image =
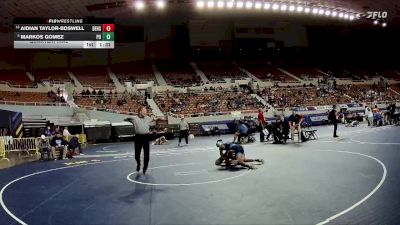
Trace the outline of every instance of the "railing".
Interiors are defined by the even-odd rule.
[[[89,88],[93,90],[102,90],[102,91],[106,90],[110,91],[108,90],[115,90],[116,88],[116,87],[113,82],[113,84],[109,84],[111,85],[106,87],[104,86],[96,86],[84,84],[81,83],[84,89],[85,88]]]
[[[35,154],[38,154],[40,149],[40,145],[39,145],[41,138],[14,138],[10,136],[1,136],[0,139],[0,159],[6,158],[6,154],[9,152],[26,152],[35,151]],[[86,134],[80,134],[79,137],[79,142],[83,145],[87,143],[87,139]],[[70,141],[73,136],[73,135],[66,137],[66,141]],[[45,140],[49,143],[51,142],[51,137],[47,137]]]
[[[177,114],[169,112],[168,113],[169,116],[176,118],[181,118],[181,116],[190,117],[195,117],[212,116],[216,116],[231,115],[231,111],[227,111],[225,112],[215,112],[205,113],[187,114]],[[258,112],[258,110],[241,110],[243,111],[237,111],[240,112],[243,114],[259,113]]]
[[[1,137],[0,140],[0,160],[5,160],[9,161],[7,157],[6,159],[5,143],[5,142]]]
[[[87,95],[77,94],[73,95],[73,97],[88,98],[94,98],[105,97],[110,98],[108,97],[114,98],[131,97],[132,97],[132,95],[130,93],[116,93],[118,94],[112,93],[112,94],[105,92],[104,95],[92,94]],[[133,95],[135,97],[141,98],[144,99],[145,97],[146,96],[138,95]]]
[[[121,114],[128,115],[137,115],[137,113],[135,112],[123,111],[111,109],[106,108],[102,108],[96,107],[86,106],[78,105],[80,109],[81,108],[88,110],[92,110],[106,112]]]
[[[11,82],[4,81],[0,81],[0,84],[4,84],[7,85],[12,88],[38,88],[38,86],[36,85],[16,85],[9,83]]]
[[[29,106],[57,106],[61,107],[68,106],[68,104],[66,103],[54,103],[36,102],[26,102],[8,101],[0,101],[0,104],[5,105],[12,105]]]

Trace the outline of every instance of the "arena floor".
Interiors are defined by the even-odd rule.
[[[400,203],[400,127],[367,128],[364,124],[356,128],[339,127],[340,139],[332,139],[332,127],[317,127],[320,139],[303,143],[290,143],[286,145],[279,145],[260,143],[245,145],[246,156],[250,158],[263,158],[266,164],[258,166],[258,170],[236,169],[228,169],[214,165],[218,152],[215,144],[218,137],[199,137],[192,140],[188,146],[178,147],[176,140],[165,146],[152,146],[150,168],[146,176],[135,173],[136,164],[133,157],[133,143],[101,144],[88,148],[85,155],[71,160],[32,163],[0,171],[1,196],[0,224],[35,224],[39,225],[52,224],[58,225],[121,224],[159,224],[166,225],[191,224],[195,225],[218,224],[389,224],[398,224]],[[231,141],[233,136],[220,136],[225,141]]]

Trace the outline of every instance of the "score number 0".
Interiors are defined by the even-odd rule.
[[[104,36],[103,40],[106,41],[114,41],[114,24],[103,24],[103,38]]]

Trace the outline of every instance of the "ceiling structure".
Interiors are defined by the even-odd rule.
[[[0,0],[0,32],[8,32],[12,30],[13,20],[16,17],[37,17],[60,18],[80,18],[89,16],[100,17],[115,17],[118,22],[123,24],[125,21],[128,25],[130,20],[135,20],[139,18],[143,20],[151,20],[159,17],[159,13],[154,12],[157,10],[148,10],[141,12],[137,12],[133,6],[135,0],[50,0],[46,1],[42,0]],[[396,0],[387,0],[383,1],[371,0],[322,0],[292,1],[283,0],[279,1],[268,1],[272,2],[292,4],[304,3],[308,6],[322,6],[340,9],[349,9],[355,12],[365,13],[367,11],[387,11],[388,15],[387,20],[389,24],[400,24],[400,1]],[[166,9],[161,13],[166,14],[171,18],[182,16],[192,16],[188,14],[199,14],[195,9],[196,4],[195,0],[168,0]],[[154,0],[144,0],[145,4],[151,5],[155,4]],[[223,10],[219,12],[223,15]]]

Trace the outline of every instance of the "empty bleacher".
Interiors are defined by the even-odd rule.
[[[111,69],[115,74],[122,84],[125,81],[129,81],[134,83],[143,84],[150,82],[148,81],[152,81],[156,82],[156,79],[153,72],[151,65],[143,63],[123,63],[119,64],[115,64],[111,66]]]
[[[240,65],[252,74],[261,80],[266,81],[290,82],[297,81],[297,80],[290,76],[284,73],[273,66],[267,63],[257,62],[253,63],[241,63]]]
[[[82,86],[86,86],[98,89],[111,89],[115,88],[114,84],[109,75],[105,67],[97,66],[95,67],[87,67],[73,68],[72,71],[73,73],[82,85]]]
[[[39,82],[44,81],[49,81],[53,83],[61,83],[68,82],[71,80],[68,74],[67,69],[63,69],[61,68],[59,69],[40,69],[32,71],[32,75],[34,76],[36,82],[37,81]]]
[[[225,82],[223,78],[238,80],[248,78],[247,74],[246,74],[240,70],[240,68],[236,66],[231,63],[225,62],[214,62],[210,63],[204,62],[197,62],[197,64],[202,71],[206,76],[211,83]]]
[[[171,85],[177,87],[198,86],[202,84],[201,78],[196,74],[195,73],[192,68],[189,64],[179,64],[181,65],[173,64],[158,64],[157,67],[164,78],[168,85]]]
[[[29,103],[33,103],[31,104],[38,103],[51,103],[64,102],[61,98],[57,97],[58,96],[54,93],[50,93],[28,92],[16,92],[0,91],[0,100],[4,102],[8,102]]]
[[[32,86],[33,84],[33,83],[28,77],[26,74],[26,72],[22,70],[0,70],[0,81],[7,82],[13,85],[21,85],[25,86],[29,85]]]

